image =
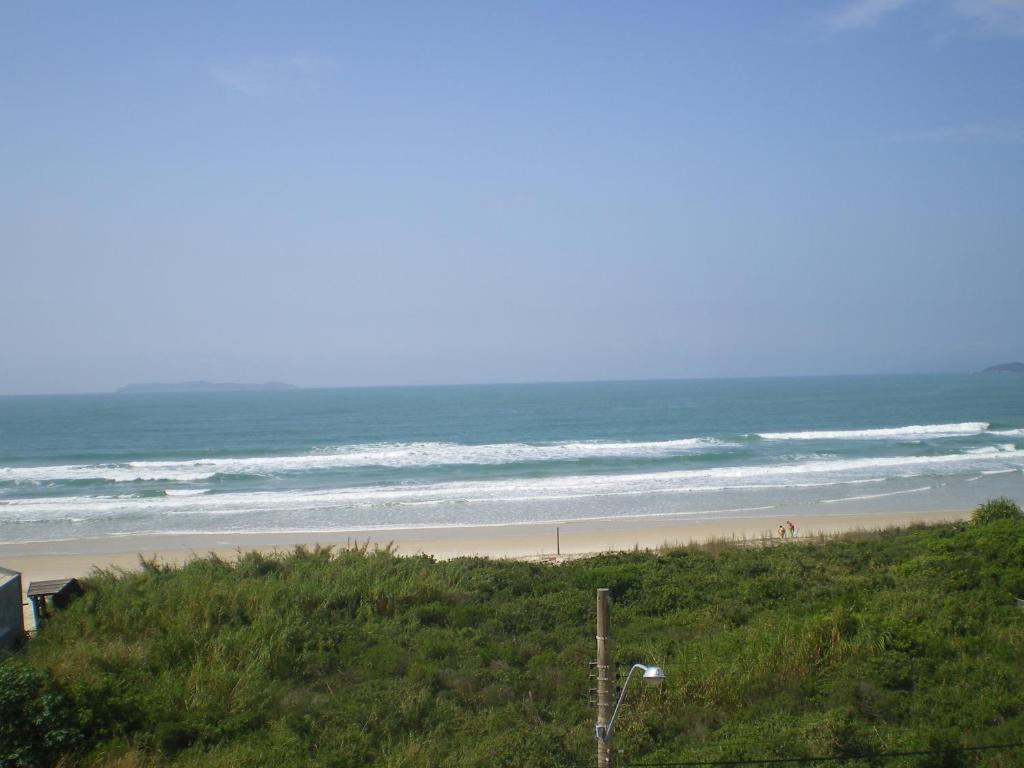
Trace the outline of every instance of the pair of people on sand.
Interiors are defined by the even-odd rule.
[[[790,538],[796,538],[796,529],[794,523],[788,519],[784,524],[779,524],[779,535],[781,539],[785,539],[788,533]]]

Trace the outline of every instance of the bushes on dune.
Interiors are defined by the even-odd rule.
[[[614,653],[622,671],[635,661],[664,665],[669,678],[660,690],[632,689],[618,724],[617,744],[625,763],[831,754],[1010,741],[1024,733],[1024,710],[1017,692],[1024,687],[1024,616],[1011,597],[1024,585],[1024,527],[1003,519],[984,524],[920,527],[807,546],[698,548],[606,555],[556,566],[468,558],[444,562],[385,551],[301,549],[287,556],[244,555],[236,564],[210,557],[176,569],[150,564],[138,575],[99,574],[89,580],[87,595],[60,614],[18,656],[0,663],[1,675],[29,681],[0,719],[0,734],[27,734],[36,751],[22,765],[47,764],[57,753],[84,765],[225,766],[571,766],[592,764],[594,711],[587,703],[589,660],[593,658],[594,587],[613,588]],[[1011,765],[1003,754],[978,754],[977,765]],[[47,740],[48,723],[67,724],[67,737]],[[51,694],[53,716],[38,720],[42,698]]]
[[[1006,497],[1001,497],[987,501],[979,506],[972,512],[971,522],[977,525],[989,523],[998,520],[1007,520],[1024,521],[1024,513],[1016,502]]]
[[[88,718],[88,712],[77,711],[71,700],[49,675],[19,661],[8,659],[0,662],[0,766],[7,768],[31,768],[52,764],[61,755],[76,750],[84,741],[83,725]]]

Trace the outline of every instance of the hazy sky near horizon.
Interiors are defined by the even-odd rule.
[[[1024,0],[876,0],[756,2],[320,3],[10,3],[0,11],[0,394],[108,390],[135,381],[284,381],[309,386],[967,370],[1024,356]]]

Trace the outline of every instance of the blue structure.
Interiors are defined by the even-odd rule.
[[[22,588],[21,573],[0,567],[0,649],[11,649],[21,642],[25,634],[22,598]]]

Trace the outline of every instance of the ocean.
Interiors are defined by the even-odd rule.
[[[990,497],[1006,494],[1024,502],[1024,374],[780,378],[296,390],[292,391],[1,397],[0,402],[0,542],[53,541],[72,538],[197,532],[352,531],[387,528],[436,527],[655,516],[699,519],[864,512],[966,509]]]

